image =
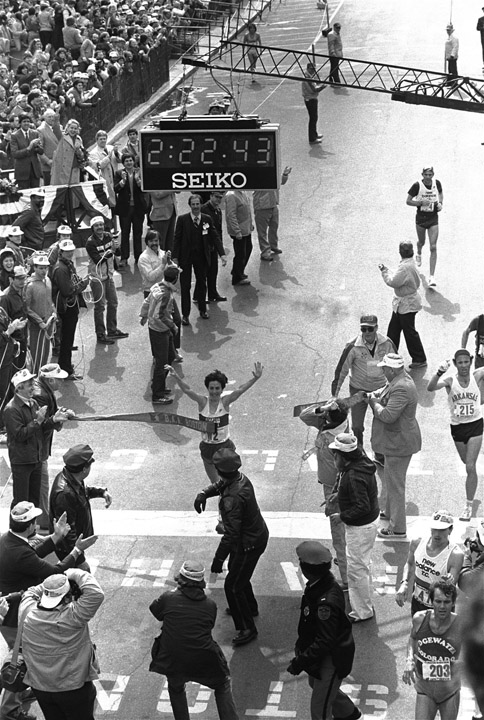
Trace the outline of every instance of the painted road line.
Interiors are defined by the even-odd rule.
[[[218,517],[218,512],[212,511],[197,515],[193,510],[176,511],[115,510],[111,509],[93,509],[94,524],[97,534],[104,536],[131,537],[219,537],[214,530]],[[299,538],[330,540],[331,536],[329,520],[321,513],[263,511],[263,515],[267,523],[271,537],[284,539]],[[386,543],[407,542],[414,538],[429,535],[430,516],[408,516],[407,521],[407,539],[377,540]],[[454,542],[461,542],[467,537],[474,534],[479,519],[474,517],[469,524],[455,519],[453,537]],[[2,515],[0,519],[0,533],[7,530],[8,518]]]

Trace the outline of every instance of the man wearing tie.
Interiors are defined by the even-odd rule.
[[[182,270],[180,278],[181,292],[182,322],[185,326],[189,325],[191,277],[193,268],[196,279],[196,298],[201,318],[205,319],[209,318],[206,305],[207,281],[207,275],[211,260],[211,248],[215,247],[221,258],[224,267],[227,261],[221,239],[210,216],[201,213],[201,199],[199,195],[195,194],[189,197],[190,212],[179,216],[176,223],[173,255],[174,261]]]
[[[39,135],[37,131],[31,129],[31,117],[27,114],[21,114],[19,117],[20,128],[12,134],[10,142],[11,153],[14,160],[15,181],[19,189],[25,189],[39,187],[42,174],[42,170],[38,156],[44,153]]]

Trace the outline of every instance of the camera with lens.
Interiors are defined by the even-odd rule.
[[[476,538],[472,539],[471,538],[467,538],[464,543],[468,548],[471,553],[474,553],[479,555],[481,552],[481,547],[479,543]]]

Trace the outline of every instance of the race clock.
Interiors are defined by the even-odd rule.
[[[140,165],[143,191],[218,190],[240,189],[247,190],[279,188],[280,179],[279,125],[263,121],[256,117],[234,119],[218,116],[196,116],[182,120],[164,119],[140,131]]]

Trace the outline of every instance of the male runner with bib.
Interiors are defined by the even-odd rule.
[[[428,283],[428,287],[435,287],[436,283],[434,278],[437,259],[437,243],[439,231],[439,224],[438,213],[442,210],[443,202],[443,195],[442,186],[439,180],[434,179],[434,172],[433,167],[424,167],[422,171],[422,181],[415,182],[409,189],[406,204],[417,208],[416,215],[417,249],[415,260],[417,266],[421,267],[421,254],[425,241],[426,231],[428,235],[430,248],[430,275]]]
[[[452,577],[456,584],[463,564],[464,554],[457,544],[450,543],[449,538],[453,528],[454,519],[447,510],[440,510],[433,513],[430,524],[430,537],[416,538],[411,542],[401,583],[395,598],[398,605],[403,608],[405,601],[411,598],[411,612],[412,616],[417,612],[431,608],[432,604],[429,595],[431,584],[444,576]]]
[[[410,685],[414,683],[417,695],[415,713],[416,720],[433,720],[439,710],[441,720],[456,720],[459,710],[461,682],[458,661],[462,643],[461,634],[460,619],[452,610],[455,603],[457,592],[456,587],[452,580],[441,579],[433,583],[429,592],[432,608],[415,614],[412,621],[412,627],[408,643],[406,667],[402,678],[403,682]]]
[[[481,384],[484,380],[484,367],[471,373],[472,356],[467,349],[460,349],[455,352],[453,360],[454,365],[457,369],[457,374],[443,377],[451,365],[447,360],[440,364],[436,372],[429,381],[427,388],[429,392],[445,388],[448,394],[448,400],[450,412],[450,430],[459,456],[466,467],[466,505],[459,519],[468,522],[472,516],[472,506],[478,483],[476,464],[482,443],[483,435],[483,420],[481,406]]]

